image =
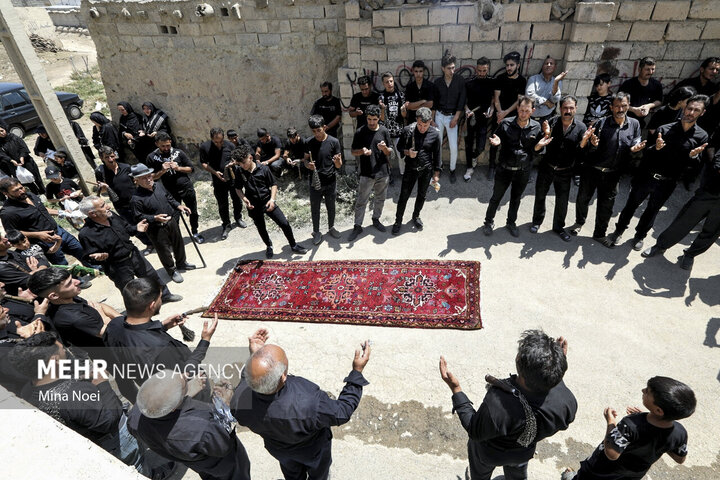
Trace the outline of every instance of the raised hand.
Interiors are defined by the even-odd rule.
[[[551,137],[545,136],[536,144],[540,147],[543,148],[552,142],[553,138]]]
[[[494,147],[500,146],[501,142],[500,138],[497,135],[493,134],[490,138],[489,140],[492,146],[496,146]]]
[[[647,142],[648,141],[644,140],[643,141],[637,144],[630,148],[630,152],[635,153],[645,148]]]
[[[559,74],[555,77],[555,81],[559,81],[563,80],[568,73],[568,71],[563,71],[563,72]]]
[[[201,339],[209,342],[214,334],[217,327],[218,321],[217,314],[214,314],[212,321],[204,320],[203,327],[201,335]]]
[[[260,328],[254,332],[252,336],[248,337],[249,345],[249,350],[251,354],[253,354],[264,346],[269,336],[268,330],[264,328]]]
[[[690,151],[690,157],[695,157],[701,154],[705,149],[708,145],[708,143],[703,143],[705,144],[701,145]]]
[[[443,356],[440,357],[439,368],[441,377],[451,390],[453,394],[461,391],[459,380],[448,370],[446,361]]]
[[[551,132],[551,130],[549,124],[547,120],[544,120],[542,124],[542,130],[545,136],[548,137],[550,136]]]
[[[567,356],[568,350],[568,341],[562,336],[561,336],[556,339],[556,341],[562,348],[564,355]]]
[[[655,146],[656,150],[660,150],[665,147],[665,143],[660,132],[659,134],[659,131],[656,139]]]
[[[361,373],[367,364],[369,360],[371,351],[370,341],[367,340],[361,344],[362,350],[358,349],[355,352],[353,362],[353,369]]]
[[[617,422],[617,418],[618,414],[616,410],[615,410],[610,407],[606,407],[604,410],[603,414],[605,419],[610,426],[610,424],[615,425]]]

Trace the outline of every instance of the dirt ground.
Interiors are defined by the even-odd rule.
[[[579,400],[578,416],[569,429],[541,442],[528,470],[532,479],[555,479],[566,466],[577,467],[602,439],[605,431],[602,411],[607,405],[623,411],[627,405],[641,405],[641,390],[653,375],[668,375],[690,384],[699,399],[696,414],[682,422],[689,432],[689,460],[677,467],[666,456],[653,467],[648,478],[686,480],[716,479],[720,470],[720,445],[718,413],[720,348],[716,336],[720,323],[720,249],[717,245],[698,258],[692,273],[680,269],[675,261],[694,234],[658,258],[644,259],[626,243],[611,251],[588,238],[594,221],[594,203],[584,233],[566,244],[550,231],[551,213],[537,235],[529,233],[534,183],[529,185],[519,213],[520,238],[514,238],[502,227],[507,210],[507,197],[496,216],[497,231],[487,238],[479,230],[492,188],[480,168],[470,183],[451,184],[444,174],[440,193],[430,192],[422,216],[426,229],[417,232],[406,223],[400,236],[376,232],[366,215],[364,235],[351,244],[346,240],[353,223],[346,219],[337,225],[344,238],[329,239],[302,256],[292,254],[279,230],[272,231],[278,261],[368,259],[474,259],[482,262],[481,301],[484,329],[473,331],[409,329],[311,323],[235,321],[222,320],[211,343],[215,346],[245,348],[247,336],[260,326],[270,329],[272,341],[286,348],[292,374],[306,377],[337,396],[351,367],[353,351],[364,338],[373,340],[372,358],[364,373],[370,384],[351,422],[335,429],[333,478],[462,479],[466,464],[466,434],[451,411],[451,393],[438,375],[438,358],[442,354],[477,408],[484,393],[484,374],[500,376],[513,372],[517,338],[524,329],[535,328],[569,339],[569,369],[564,380]],[[171,290],[184,296],[183,302],[164,306],[161,317],[207,304],[237,259],[264,258],[264,248],[253,226],[233,230],[226,242],[219,241],[220,225],[204,223],[201,227],[208,241],[200,247],[208,267],[186,273],[184,284],[170,284]],[[280,479],[278,464],[264,449],[260,438],[242,429],[239,436],[251,459],[253,479]],[[83,295],[121,308],[121,297],[108,280],[100,277]],[[680,187],[657,219],[653,238],[667,225],[691,194]],[[382,219],[388,227],[393,221],[399,184],[390,189]],[[296,236],[307,248],[312,247],[309,224],[293,225]],[[623,180],[615,211],[625,204],[629,183]],[[199,336],[203,321],[196,315],[187,321]],[[187,244],[189,262],[201,264],[191,244]],[[183,479],[200,478],[192,472],[186,472]],[[567,223],[574,221],[574,210],[571,205]],[[548,212],[552,212],[554,197],[548,197]],[[159,267],[157,256],[150,256],[150,262]]]

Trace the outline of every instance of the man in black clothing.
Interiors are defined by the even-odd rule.
[[[646,123],[646,117],[656,108],[662,106],[663,92],[663,88],[661,83],[652,77],[655,71],[655,60],[651,57],[643,57],[639,63],[639,71],[638,76],[629,79],[622,83],[618,91],[628,93],[630,100],[630,107],[628,110],[628,116],[639,121],[642,128]]]
[[[431,178],[438,183],[441,169],[441,143],[438,128],[431,126],[432,112],[428,107],[422,107],[417,110],[416,122],[405,128],[398,144],[398,149],[405,158],[406,168],[402,178],[402,184],[396,212],[395,222],[392,228],[393,235],[399,235],[406,206],[411,193],[417,182],[417,193],[412,218],[413,225],[419,230],[423,230],[423,223],[419,216],[423,207]]]
[[[297,166],[299,178],[303,176],[302,171],[308,172],[307,168],[305,168],[303,160],[306,152],[305,141],[300,135],[296,128],[291,127],[287,129],[286,135],[287,137],[283,146],[283,152],[282,156],[286,163],[291,166]]]
[[[138,164],[132,167],[132,174],[138,186],[137,190],[131,201],[131,205],[136,223],[146,219],[148,226],[147,232],[167,273],[175,283],[182,283],[183,277],[177,270],[194,270],[195,265],[187,263],[185,248],[182,236],[178,223],[178,216],[182,214],[190,214],[190,209],[186,206],[182,205],[166,191],[162,184],[155,183],[153,179],[153,172],[144,164]]]
[[[57,150],[51,158],[46,156],[46,162],[48,166],[52,165],[61,171],[62,175],[66,178],[75,178],[79,175],[76,167],[74,163],[71,159],[67,158],[67,153],[63,150]]]
[[[544,122],[542,126],[546,136],[552,138],[546,148],[546,152],[538,168],[535,192],[535,199],[532,223],[530,229],[531,233],[537,233],[544,219],[546,211],[545,204],[546,196],[552,184],[555,190],[555,205],[552,230],[564,241],[569,242],[571,237],[564,229],[569,200],[572,176],[576,167],[581,161],[590,136],[594,130],[586,128],[585,124],[575,119],[577,100],[574,96],[568,95],[559,100],[561,115]]]
[[[520,73],[520,54],[514,51],[507,54],[502,58],[505,66],[505,71],[495,78],[494,104],[495,107],[496,117],[495,123],[499,125],[506,117],[512,116],[517,108],[519,97],[524,95],[527,81]],[[492,180],[495,174],[497,148],[491,145],[489,153],[489,163],[488,178]]]
[[[236,193],[230,180],[225,178],[226,168],[230,161],[230,155],[235,146],[231,142],[224,140],[224,131],[219,128],[211,128],[210,133],[211,140],[202,143],[199,147],[199,160],[202,168],[211,174],[213,190],[217,203],[222,224],[221,240],[226,240],[232,227],[230,221],[228,196],[229,194],[233,204],[233,212],[235,221],[238,227],[245,229],[247,225],[242,218],[242,203]]]
[[[265,221],[265,215],[272,219],[282,230],[290,245],[292,252],[300,254],[305,254],[308,250],[296,242],[290,225],[280,208],[276,205],[277,187],[275,179],[267,166],[261,163],[254,162],[251,148],[242,146],[232,152],[232,159],[235,164],[234,168],[235,180],[234,186],[238,195],[245,204],[266,247],[266,258],[272,258],[274,254],[272,243],[267,231]]]
[[[720,86],[715,81],[720,71],[720,58],[716,57],[709,57],[704,60],[699,68],[699,76],[686,79],[681,81],[676,85],[676,89],[683,87],[689,87],[694,88],[697,94],[701,94],[710,97],[711,101],[706,110],[706,112],[698,121],[698,125],[709,133],[713,132],[718,123],[718,103],[720,100]]]
[[[79,208],[87,217],[84,225],[79,232],[79,239],[89,260],[97,264],[103,265],[103,271],[112,280],[116,287],[121,291],[130,280],[140,277],[150,277],[162,285],[162,298],[164,303],[181,301],[183,297],[171,293],[167,287],[160,279],[155,269],[139,251],[129,238],[147,230],[148,222],[144,219],[135,225],[131,225],[120,216],[113,214],[109,205],[102,198],[95,196],[90,196],[82,200]]]
[[[333,84],[330,82],[325,81],[320,86],[322,97],[314,103],[309,115],[319,115],[323,117],[327,134],[334,138],[338,138],[338,132],[341,121],[342,109],[340,100],[332,95]]]
[[[229,129],[226,133],[229,140],[233,145],[235,149],[241,145],[249,145],[249,142],[243,138],[239,136],[237,132],[233,129]]]
[[[192,234],[196,242],[200,244],[204,242],[204,237],[198,233],[199,214],[198,214],[196,194],[190,175],[194,170],[193,164],[183,150],[172,147],[172,140],[166,132],[160,130],[155,137],[156,149],[148,155],[146,162],[147,166],[154,170],[153,178],[156,182],[159,178],[166,190],[179,202],[183,202],[190,210],[189,220]]]
[[[279,178],[282,174],[283,170],[287,167],[286,161],[281,157],[282,151],[282,144],[278,137],[271,135],[264,127],[257,130],[258,143],[256,145],[255,156],[255,160],[264,165],[269,167],[272,172]]]
[[[648,203],[638,223],[632,242],[634,251],[642,251],[643,241],[653,224],[657,214],[676,188],[678,182],[689,169],[693,171],[700,160],[700,155],[707,145],[708,134],[695,123],[704,113],[709,100],[706,95],[697,95],[690,98],[685,106],[681,120],[658,127],[655,145],[647,150],[641,172],[634,176],[627,202],[620,215],[615,230],[610,236],[616,246],[620,243],[622,234],[627,229],[636,210],[647,197]]]
[[[369,384],[361,373],[369,360],[371,351],[369,341],[362,344],[362,351],[356,349],[351,372],[344,380],[345,386],[336,401],[315,384],[303,378],[288,374],[288,359],[283,349],[275,345],[266,345],[267,331],[260,330],[248,340],[251,355],[245,366],[241,380],[234,393],[231,404],[231,412],[238,422],[263,438],[267,451],[279,461],[285,480],[324,480],[328,478],[331,464],[331,445],[332,433],[329,427],[342,425],[349,421],[360,401],[363,387]]]
[[[433,104],[435,111],[435,122],[439,130],[441,144],[445,129],[447,130],[448,144],[450,152],[450,180],[453,184],[456,180],[455,172],[458,150],[458,123],[465,107],[466,101],[465,80],[459,75],[455,75],[456,58],[446,53],[441,60],[443,75],[434,81],[435,91],[436,96]]]
[[[466,172],[464,176],[464,181],[470,181],[479,155],[484,151],[487,137],[488,120],[493,116],[494,108],[493,104],[495,85],[495,81],[489,74],[490,62],[486,57],[482,57],[477,60],[476,75],[473,79],[465,84],[466,96],[465,115],[467,119],[467,131],[465,139],[466,159]]]
[[[537,442],[567,428],[574,421],[578,402],[562,380],[567,368],[567,342],[562,336],[556,340],[537,330],[529,330],[522,333],[516,358],[517,374],[501,380],[489,376],[485,377],[490,386],[477,412],[463,391],[458,380],[448,369],[444,357],[440,356],[440,375],[452,391],[453,411],[457,413],[462,425],[468,433],[469,477],[473,480],[490,480],[494,468],[502,465],[506,480],[526,480],[528,463],[535,453]]]
[[[630,155],[640,151],[645,147],[646,141],[642,141],[640,124],[636,119],[627,117],[629,99],[626,93],[620,92],[612,96],[611,116],[599,120],[593,126],[593,132],[590,137],[591,146],[585,162],[576,202],[576,222],[569,229],[570,235],[577,235],[585,223],[592,197],[597,189],[597,207],[595,227],[592,237],[607,248],[614,248],[614,241],[606,236],[607,227],[612,216],[614,203],[621,174],[630,162]]]
[[[46,197],[48,202],[55,203],[59,203],[69,199],[78,201],[82,199],[82,192],[77,184],[73,180],[64,177],[60,170],[53,166],[48,166],[45,170],[45,176],[50,181],[46,186]]]
[[[220,413],[214,405],[194,399],[186,377],[180,373],[165,369],[146,381],[139,390],[136,404],[128,415],[128,430],[152,450],[166,458],[182,463],[199,474],[200,478],[208,480],[250,480],[250,463],[245,450],[236,435],[234,426],[221,420]]]
[[[488,205],[482,230],[485,235],[492,235],[494,226],[494,218],[502,198],[509,187],[511,188],[506,227],[514,238],[519,236],[519,230],[516,224],[517,214],[522,196],[529,180],[534,154],[541,151],[553,138],[543,135],[540,123],[530,118],[534,108],[534,101],[528,97],[522,96],[518,101],[516,117],[505,118],[500,124],[490,139],[491,146],[500,147],[499,170],[494,179],[493,193]]]
[[[694,258],[708,250],[717,240],[720,236],[720,152],[718,152],[710,162],[704,168],[699,187],[692,198],[684,205],[674,220],[659,236],[655,245],[642,252],[642,257],[651,257],[662,253],[679,242],[695,228],[700,222],[704,220],[703,226],[701,231],[689,247],[685,250],[680,262],[681,269],[690,270],[694,263]]]
[[[366,111],[368,106],[373,105],[379,105],[379,95],[377,92],[373,92],[370,83],[370,79],[366,76],[362,76],[358,78],[357,82],[360,92],[354,94],[350,100],[349,114],[351,117],[356,119],[356,130],[367,124],[366,119]]]
[[[328,218],[328,234],[336,239],[340,238],[340,233],[334,228],[336,195],[337,191],[336,180],[336,171],[342,167],[341,145],[337,139],[329,135],[324,128],[324,118],[318,115],[311,115],[308,124],[314,136],[305,141],[306,151],[304,158],[304,164],[311,172],[309,179],[309,185],[311,212],[313,228],[313,244],[317,245],[322,242],[322,235],[320,231],[320,213],[321,203],[324,197]]]
[[[21,231],[33,244],[43,244],[48,248],[54,245],[59,235],[62,240],[61,248],[53,253],[47,252],[47,256],[52,264],[68,265],[65,252],[85,263],[83,249],[77,239],[59,225],[51,215],[57,215],[58,211],[53,209],[49,210],[45,207],[39,197],[32,193],[26,192],[25,187],[15,178],[9,177],[0,180],[0,191],[7,196],[0,213],[0,217],[5,231],[14,230]]]
[[[386,128],[392,141],[386,145],[396,151],[397,144],[404,125],[404,118],[407,114],[405,98],[404,93],[400,91],[395,82],[392,72],[386,72],[382,74],[382,82],[384,87],[384,91],[380,93],[379,103],[380,111],[380,121],[382,126]],[[404,172],[404,163],[402,158],[398,157],[398,166],[401,176]],[[392,170],[390,171],[389,178],[389,183],[393,184]],[[366,121],[368,115],[366,109]]]
[[[40,267],[36,258],[32,257],[25,257],[15,250],[11,250],[12,246],[4,234],[0,239],[0,283],[4,284],[4,288],[10,295],[18,295],[22,289],[28,289],[27,285],[31,274],[44,267]]]
[[[425,78],[426,66],[422,60],[415,60],[412,65],[413,80],[406,86],[405,93],[405,108],[407,113],[406,120],[408,125],[414,123],[416,119],[416,113],[418,109],[424,107],[432,109],[434,104],[435,90],[433,83]]]

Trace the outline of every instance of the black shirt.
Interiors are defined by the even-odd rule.
[[[671,452],[680,457],[685,457],[688,451],[687,446],[688,436],[686,430],[680,423],[676,422],[669,428],[661,428],[650,424],[647,420],[647,412],[625,416],[610,433],[609,438],[612,448],[621,454],[617,460],[612,461],[608,459],[604,451],[604,443],[600,444],[588,459],[581,462],[581,468],[576,478],[580,480],[629,479],[641,479],[654,463],[666,452]]]
[[[436,127],[429,126],[425,133],[420,133],[416,126],[416,122],[406,127],[405,127],[398,143],[398,149],[401,155],[406,150],[413,149],[418,152],[416,158],[411,158],[405,155],[405,162],[406,168],[421,170],[431,168],[438,171],[442,169],[440,152],[441,146],[439,131]]]
[[[389,159],[377,145],[383,140],[386,146],[392,150],[392,140],[387,129],[380,124],[375,132],[371,130],[366,125],[356,131],[353,138],[352,146],[352,150],[359,150],[363,148],[368,148],[373,152],[369,155],[361,155],[359,158],[360,176],[375,178],[382,178],[389,176]]]
[[[530,118],[525,127],[520,127],[516,120],[516,117],[510,117],[503,120],[495,131],[495,135],[499,137],[501,141],[499,157],[499,165],[504,168],[518,168],[526,169],[531,167],[533,159],[535,153],[534,148],[543,137],[541,129],[540,123]]]
[[[583,120],[586,126],[594,124],[597,121],[611,114],[611,107],[612,103],[610,94],[606,95],[607,96],[592,95],[588,98],[588,104]]]
[[[90,261],[89,255],[97,253],[109,253],[108,259],[101,263],[115,262],[128,259],[136,248],[130,239],[131,235],[137,234],[137,226],[129,224],[124,218],[114,214],[109,219],[109,226],[106,226],[87,218],[84,225],[79,232],[78,237],[86,256],[85,260]],[[99,263],[93,259],[92,262]]]
[[[549,122],[551,129],[551,135],[552,140],[546,147],[546,152],[543,158],[543,163],[561,169],[570,168],[580,164],[582,160],[584,149],[580,147],[581,140],[587,129],[586,125],[582,122],[574,120],[565,132],[560,116],[554,116]]]
[[[51,323],[60,336],[64,345],[77,347],[84,349],[100,348],[105,346],[99,334],[104,325],[102,318],[97,310],[80,297],[75,297],[72,303],[57,305],[50,304],[47,315],[51,319]]]
[[[466,104],[469,109],[473,110],[477,108],[474,113],[476,115],[484,115],[492,104],[496,82],[494,78],[488,76],[483,78],[476,77],[465,84],[466,92]]]
[[[524,95],[527,81],[522,75],[518,75],[517,78],[509,78],[506,72],[503,72],[495,78],[495,90],[500,91],[499,100],[501,108],[504,110],[508,108],[517,101],[519,96]]]
[[[306,149],[305,144],[306,140],[305,140],[300,137],[295,143],[291,143],[290,139],[286,139],[284,142],[283,150],[288,152],[288,158],[292,160],[300,159],[304,158],[305,153]]]
[[[14,230],[21,231],[34,232],[49,231],[56,232],[58,225],[38,196],[28,191],[27,196],[32,201],[32,205],[20,200],[15,200],[11,198],[6,199],[3,206],[0,210],[0,217],[5,231]],[[32,243],[37,243],[37,240],[31,239]]]
[[[156,172],[163,171],[163,162],[175,162],[181,167],[190,167],[192,172],[194,168],[192,163],[186,154],[181,150],[171,147],[170,152],[165,156],[157,149],[150,153],[147,157],[146,164]],[[188,173],[179,172],[169,168],[160,178],[165,189],[174,196],[179,196],[185,193],[193,190],[193,184]]]
[[[270,139],[266,144],[259,140],[256,145],[256,149],[259,148],[260,150],[260,161],[266,161],[276,155],[276,150],[281,150],[282,144],[279,138],[272,135]]]
[[[663,96],[663,88],[661,83],[654,78],[650,78],[646,86],[641,85],[637,77],[632,77],[621,84],[619,91],[630,94],[630,106],[636,107],[658,101],[662,102]],[[648,117],[638,118],[632,113],[628,111],[628,116],[638,119],[643,127]]]
[[[58,162],[53,159],[46,158],[46,162],[48,166],[52,165],[56,167],[62,174],[63,178],[74,178],[78,176],[78,172],[76,167],[74,163],[71,159],[67,158],[63,161],[62,165]]]
[[[341,153],[341,149],[339,141],[330,135],[322,142],[317,141],[314,136],[309,138],[306,142],[306,150],[311,156],[311,160],[314,160],[318,175],[323,186],[332,184],[335,180],[336,170],[333,160],[333,156]]]
[[[75,191],[79,190],[79,186],[72,180],[67,178],[63,178],[61,182],[57,183],[51,182],[46,185],[46,195],[48,199],[55,198],[59,199],[68,196]]]
[[[337,400],[330,399],[327,393],[309,380],[289,374],[285,385],[276,393],[269,395],[260,394],[252,391],[243,378],[237,387],[230,405],[232,413],[240,425],[246,426],[264,439],[266,449],[277,459],[292,458],[296,460],[311,457],[317,452],[317,443],[329,442],[332,435],[329,427],[341,425],[349,421],[362,396],[362,387],[369,384],[361,373],[353,370],[344,380],[345,385]]]
[[[135,192],[136,187],[131,176],[131,169],[129,165],[124,163],[117,163],[118,168],[116,173],[109,169],[102,162],[95,170],[95,177],[98,182],[104,182],[117,194],[119,198],[118,202],[113,204],[117,208],[125,208],[129,207],[130,201]]]
[[[322,115],[326,125],[328,125],[338,116],[342,116],[342,109],[340,101],[337,97],[332,96],[328,99],[322,97],[315,102],[311,110],[311,115]],[[337,132],[341,123],[338,124],[327,130],[328,135],[335,137],[337,137]]]
[[[525,429],[525,416],[523,408],[518,398],[496,387],[489,388],[478,410],[474,409],[471,402],[463,391],[452,395],[453,409],[458,415],[463,426],[468,433],[471,440],[478,443],[486,462],[490,459],[500,465],[519,464],[528,461],[534,454],[537,442],[553,435],[560,430],[565,430],[574,421],[577,408],[577,402],[573,394],[562,381],[546,394],[536,394],[523,389],[516,383],[516,376],[505,379],[523,393],[535,414],[537,425],[537,433],[533,443],[526,447],[519,445],[517,440]]]
[[[708,136],[706,132],[696,124],[684,132],[681,120],[670,124],[663,125],[658,128],[656,134],[661,134],[666,145],[660,150],[656,150],[654,142],[648,146],[643,164],[644,168],[651,174],[659,174],[665,177],[669,177],[677,181],[682,177],[686,170],[698,164],[699,159],[691,159],[689,155],[690,151],[707,142]]]
[[[231,142],[224,140],[221,148],[219,150],[215,145],[215,144],[208,140],[199,146],[199,160],[202,165],[208,165],[213,169],[221,173],[223,173],[227,164],[231,161],[230,156],[235,147]],[[220,181],[215,175],[211,175],[213,186],[221,185],[225,185],[225,182]]]
[[[454,115],[458,111],[462,112],[466,103],[465,80],[459,75],[454,75],[448,87],[443,75],[434,81],[435,91],[434,109],[444,115]]]
[[[403,119],[401,109],[402,106],[405,102],[405,97],[403,93],[398,90],[396,85],[392,93],[388,93],[387,91],[380,92],[380,99],[385,106],[384,119],[382,123],[387,129],[391,137],[395,138],[400,136],[403,126]]]
[[[641,126],[635,118],[626,117],[621,127],[611,115],[600,120],[595,125],[595,135],[600,139],[597,147],[590,144],[590,152],[587,157],[586,165],[596,167],[607,168],[614,170],[626,167],[630,160],[630,148],[641,141]]]
[[[271,187],[277,184],[268,166],[256,162],[256,167],[252,173],[245,170],[238,166],[234,167],[235,178],[234,187],[239,190],[243,190],[244,194],[255,207],[264,209],[265,204],[271,199]]]
[[[162,184],[155,183],[152,190],[140,187],[137,190],[131,201],[131,207],[136,221],[147,220],[149,224],[149,228],[159,228],[163,224],[155,220],[154,215],[165,214],[174,217],[180,213],[177,209],[179,202],[166,191]]]
[[[675,122],[681,119],[682,113],[682,109],[673,110],[669,105],[664,105],[655,110],[648,124],[648,130],[657,130],[661,126]]]
[[[424,78],[420,87],[417,84],[414,77],[407,86],[405,90],[405,101],[412,103],[423,100],[427,102],[434,102],[435,98],[435,87],[430,81]],[[406,120],[408,124],[416,122],[416,110],[407,109]]]
[[[700,182],[700,186],[696,192],[696,196],[699,194],[706,193],[715,196],[720,196],[720,151],[718,151],[712,160],[706,164],[703,170]]]
[[[351,99],[350,106],[351,107],[362,110],[363,114],[356,117],[356,129],[367,124],[366,117],[366,111],[368,106],[373,105],[379,105],[379,94],[376,92],[371,92],[367,98],[363,96],[362,92],[358,92],[353,95]]]
[[[27,289],[27,284],[30,277],[30,269],[26,262],[26,257],[15,251],[9,250],[5,256],[0,258],[0,281],[5,284],[4,288],[8,294],[14,295],[18,295],[18,288]]]

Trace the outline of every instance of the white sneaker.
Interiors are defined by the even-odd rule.
[[[470,168],[466,170],[466,172],[463,177],[466,182],[470,180],[474,172],[474,168]]]

